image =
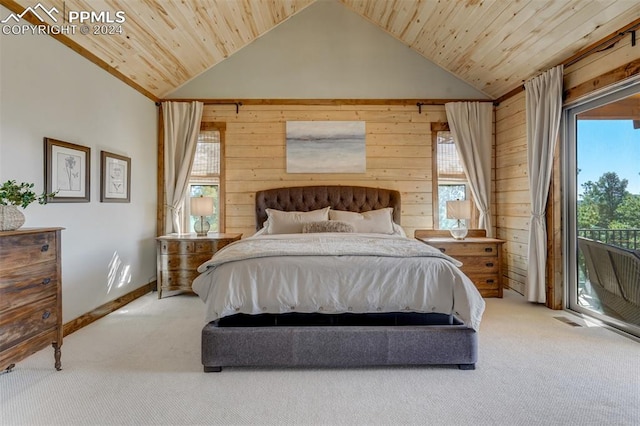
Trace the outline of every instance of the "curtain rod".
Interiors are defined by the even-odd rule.
[[[203,102],[204,105],[209,105],[213,104],[222,105],[235,105],[236,109],[236,114],[240,113],[239,112],[239,107],[244,105],[243,104],[242,102],[229,102],[223,101],[219,102],[207,101],[208,102]],[[169,100],[169,102],[173,101],[174,102],[186,102],[187,100],[174,100]],[[157,107],[161,106],[162,102],[158,101],[159,102],[154,102]],[[188,100],[190,103],[192,101],[198,101],[196,100]]]

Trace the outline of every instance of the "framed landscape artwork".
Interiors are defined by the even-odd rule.
[[[286,153],[287,173],[366,173],[366,165],[365,121],[286,121]]]
[[[101,151],[101,191],[100,202],[130,202],[130,187],[131,165],[131,158],[105,151]]]
[[[44,138],[45,152],[45,188],[47,193],[57,192],[55,196],[48,199],[48,202],[90,202],[90,148],[49,138]]]

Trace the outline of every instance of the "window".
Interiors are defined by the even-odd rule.
[[[211,227],[209,232],[222,232],[221,213],[222,206],[221,200],[222,196],[221,185],[221,152],[222,154],[221,133],[219,130],[201,130],[198,139],[194,157],[194,161],[190,177],[187,195],[184,205],[184,221],[185,228],[189,233],[193,231],[196,218],[190,214],[190,198],[200,196],[209,196],[214,198],[214,212],[209,216],[205,217]]]
[[[434,228],[439,229],[450,229],[456,225],[456,220],[446,218],[446,202],[456,200],[466,200],[469,196],[468,182],[458,155],[452,135],[449,130],[440,130],[436,132],[434,146]]]

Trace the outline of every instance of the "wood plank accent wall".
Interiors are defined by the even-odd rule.
[[[497,237],[506,241],[503,247],[503,282],[505,286],[523,294],[527,268],[528,235],[530,220],[530,196],[527,165],[527,151],[525,101],[525,93],[522,92],[504,101],[497,107],[495,116],[496,122],[496,175],[495,179],[496,195],[496,225]]]
[[[525,93],[521,92],[502,101],[496,108],[496,191],[497,213],[497,236],[508,242],[504,245],[503,260],[503,270],[507,272],[504,280],[505,284],[523,295],[528,262],[527,251],[529,224],[529,190],[527,164]],[[588,56],[564,69],[565,102],[573,102],[596,91],[638,74],[640,59],[640,49],[631,45],[631,37],[628,35],[611,48]],[[553,229],[549,229],[550,243],[557,254],[550,261],[548,273],[552,280],[548,294],[554,299],[546,303],[551,307],[560,309],[563,305],[557,301],[562,294],[563,278],[560,261],[562,226],[558,218],[558,212],[554,212]],[[557,157],[552,178],[551,201],[548,206],[561,206],[562,175]]]
[[[226,105],[205,105],[203,116],[205,122],[226,122],[225,144],[226,192],[226,232],[238,232],[247,237],[255,232],[255,213],[254,194],[258,190],[288,186],[333,184],[369,186],[399,190],[402,195],[402,226],[410,237],[416,228],[433,228],[431,173],[431,161],[432,157],[431,122],[446,122],[445,106],[423,106],[421,115],[415,104],[399,105],[376,105],[347,102],[343,104],[317,105],[302,103],[297,105],[286,102],[279,104],[277,100],[270,104],[255,104],[243,105],[237,115],[234,107]],[[286,122],[296,120],[362,120],[366,122],[366,138],[367,172],[359,174],[286,174]]]

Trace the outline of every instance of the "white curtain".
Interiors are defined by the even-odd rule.
[[[479,222],[479,227],[485,229],[488,236],[493,237],[493,227],[490,208],[491,204],[491,175],[493,108],[492,103],[482,102],[454,102],[445,104],[448,123],[475,201],[477,207],[480,213]]]
[[[181,212],[184,198],[187,192],[189,179],[191,172],[197,140],[200,129],[203,107],[203,102],[162,102],[164,133],[164,177],[166,210],[165,233],[181,232]]]
[[[545,277],[547,253],[547,238],[545,213],[553,161],[553,155],[558,137],[562,107],[563,66],[560,65],[525,83],[528,156],[528,172],[530,188],[531,210],[528,251],[528,270],[525,288],[527,301],[543,303],[546,301],[546,286]]]

